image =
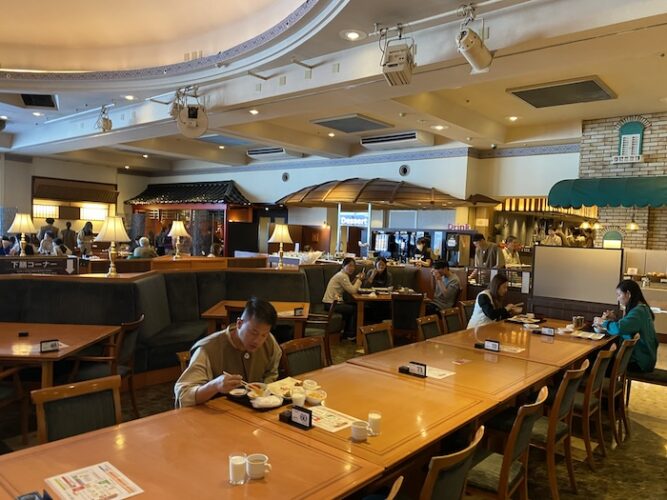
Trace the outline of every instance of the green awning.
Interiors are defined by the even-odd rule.
[[[659,207],[667,204],[667,176],[653,176],[649,177],[603,178],[570,179],[558,182],[550,190],[548,200],[549,206],[568,208],[578,208],[582,206],[639,207]]]

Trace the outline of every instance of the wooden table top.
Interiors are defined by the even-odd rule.
[[[266,412],[258,412],[220,397],[207,403],[212,407],[226,409],[242,415],[253,414],[289,430],[299,440],[306,436],[337,449],[385,467],[390,467],[413,455],[496,406],[497,402],[484,398],[466,394],[413,377],[404,377],[347,363],[344,363],[298,376],[302,380],[307,378],[316,380],[328,394],[325,405],[330,408],[365,421],[372,410],[382,412],[381,434],[360,443],[352,442],[350,428],[333,433],[317,428],[301,431],[278,421],[279,409]]]
[[[377,293],[373,297],[370,293],[366,294],[356,293],[357,294],[352,294],[352,298],[356,301],[368,302],[379,301],[381,302],[386,301],[391,301],[391,293]]]
[[[517,358],[560,367],[565,367],[584,357],[593,351],[607,344],[611,339],[607,338],[599,341],[595,341],[584,339],[572,338],[566,335],[545,336],[533,333],[523,328],[521,324],[502,321],[489,324],[473,329],[466,330],[433,338],[427,341],[474,350],[474,344],[486,340],[498,340],[502,346],[499,355]],[[548,320],[540,326],[557,328],[564,326],[566,322],[559,320]]]
[[[310,304],[307,302],[294,302],[270,301],[278,313],[278,319],[307,320],[309,313]],[[244,300],[223,300],[218,303],[200,315],[204,319],[223,319],[228,317],[227,308],[234,309],[243,309],[246,303]],[[299,307],[303,308],[303,314],[295,317],[292,310]]]
[[[120,326],[114,325],[84,325],[37,323],[18,323],[0,322],[0,360],[5,360],[33,362],[54,361],[62,359],[73,354],[82,349],[116,333],[120,330]],[[68,346],[57,351],[46,353],[39,353],[39,347],[40,341],[57,339]],[[30,334],[26,337],[19,337],[18,332],[26,331]]]
[[[497,354],[485,351],[452,346],[434,342],[420,342],[399,347],[385,351],[348,360],[349,363],[390,373],[402,378],[412,378],[412,375],[398,374],[398,367],[413,361],[424,363],[428,366],[450,371],[455,373],[442,379],[428,378],[427,382],[432,385],[447,387],[451,389],[501,402],[508,400],[537,383],[541,383],[558,371],[558,367]],[[463,362],[455,365],[455,361]]]
[[[321,444],[303,432],[297,441],[293,434],[252,415],[240,416],[227,412],[202,406],[167,412],[59,441],[0,456],[0,483],[13,495],[44,489],[47,477],[108,461],[144,490],[146,498],[208,498],[215,497],[236,499],[297,498],[336,498],[352,493],[381,475],[381,467]],[[228,484],[228,455],[238,451],[248,453],[263,453],[269,456],[272,470],[263,480],[254,480],[238,487]]]

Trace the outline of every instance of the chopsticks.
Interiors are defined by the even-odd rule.
[[[261,389],[262,388],[255,383],[249,383],[245,381],[241,380],[240,382],[242,386],[246,388],[247,389],[256,391],[257,390]],[[223,375],[231,375],[231,374],[225,371],[223,371]]]

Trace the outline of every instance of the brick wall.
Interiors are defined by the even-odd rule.
[[[582,137],[579,174],[579,178],[659,176],[667,175],[667,112],[640,115],[652,124],[643,131],[643,163],[611,165],[611,158],[618,153],[618,133],[617,124],[623,117],[616,117],[584,121],[582,125]],[[629,248],[667,249],[667,209],[661,208],[656,209],[640,208],[635,209],[635,220],[640,226],[640,231],[626,231],[625,227],[632,217],[633,208],[620,208],[600,207],[599,214],[600,221],[606,230],[615,229],[621,231],[624,236],[624,247]],[[596,245],[601,245],[603,230],[596,237]]]

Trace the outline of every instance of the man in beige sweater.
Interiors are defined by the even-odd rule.
[[[175,384],[176,405],[182,407],[202,404],[219,394],[224,394],[241,385],[241,381],[270,383],[278,378],[278,366],[281,356],[281,349],[270,332],[277,320],[276,309],[268,302],[252,297],[246,304],[243,314],[234,325],[229,325],[226,329],[212,334],[195,343],[191,350],[192,356],[189,365]]]

